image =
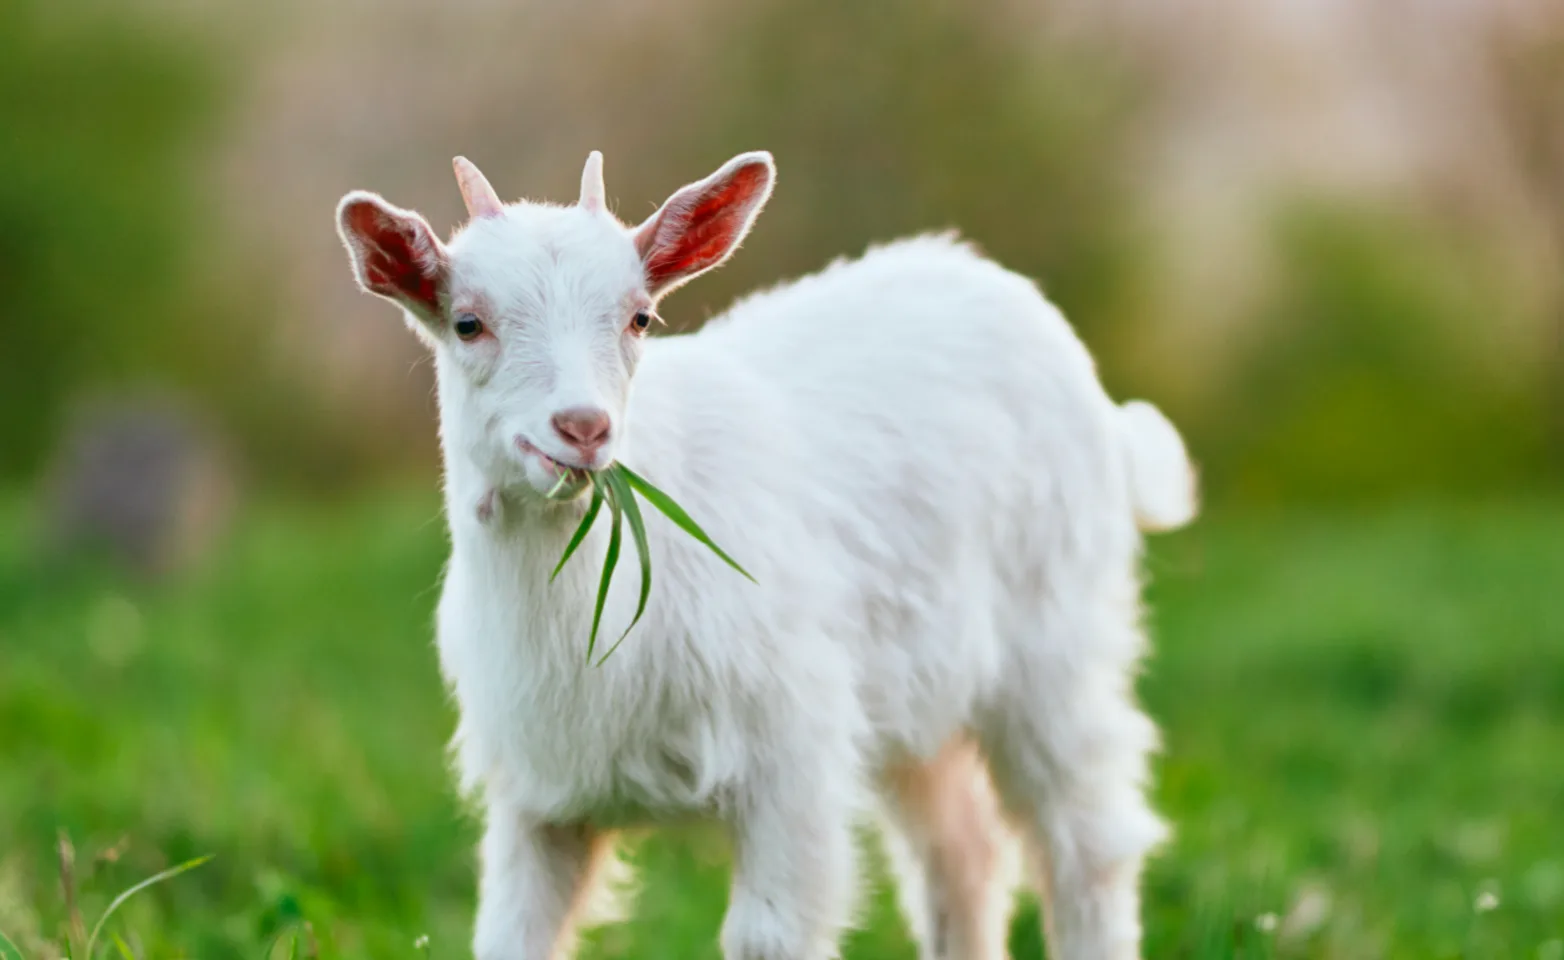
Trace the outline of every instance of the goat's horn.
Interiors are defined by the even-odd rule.
[[[587,159],[582,173],[579,206],[589,210],[601,210],[605,208],[606,196],[603,175],[603,157],[601,151],[592,151]]]
[[[478,168],[465,158],[459,156],[453,159],[454,172],[469,215],[474,218],[499,216],[504,208],[495,191]]]

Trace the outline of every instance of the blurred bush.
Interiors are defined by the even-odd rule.
[[[189,252],[204,241],[194,203],[200,156],[194,149],[216,106],[213,75],[197,49],[151,31],[135,19],[94,6],[45,0],[8,0],[0,6],[0,263],[0,323],[5,341],[0,353],[0,476],[14,480],[36,467],[75,391],[85,385],[119,380],[166,379],[177,359],[190,357],[182,341],[200,332],[189,302]]]
[[[698,154],[709,157],[741,144],[763,145],[783,159],[777,196],[746,253],[753,272],[779,278],[817,269],[828,259],[862,252],[867,245],[913,233],[954,228],[1011,268],[1035,277],[1089,334],[1108,324],[1136,253],[1126,201],[1132,197],[1125,160],[1144,119],[1145,80],[1104,45],[1073,41],[1019,26],[995,7],[944,0],[912,0],[894,5],[813,0],[766,0],[750,5],[714,58],[706,129],[697,137]]]
[[[1514,339],[1525,326],[1524,308],[1504,285],[1505,269],[1472,236],[1428,213],[1316,202],[1294,205],[1277,217],[1278,281],[1238,349],[1233,380],[1218,393],[1223,403],[1189,424],[1216,488],[1245,500],[1373,499],[1406,494],[1469,494],[1537,485],[1548,464],[1547,360]]]

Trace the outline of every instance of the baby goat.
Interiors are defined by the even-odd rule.
[[[1034,853],[1052,957],[1073,960],[1135,957],[1139,948],[1138,881],[1142,857],[1164,834],[1142,793],[1156,730],[1134,703],[1131,679],[1142,651],[1137,574],[1141,531],[1179,527],[1196,512],[1193,474],[1177,430],[1149,404],[1111,402],[1081,341],[1036,287],[948,235],[907,239],[742,301],[695,335],[647,339],[660,298],[732,254],[773,190],[773,158],[756,151],[679,190],[642,225],[627,228],[606,209],[600,153],[587,159],[578,204],[504,203],[472,164],[454,161],[471,222],[446,244],[421,216],[362,191],[343,198],[337,220],[359,284],[399,306],[435,356],[452,553],[438,610],[438,653],[462,712],[454,746],[462,781],[486,809],[474,949],[479,960],[541,960],[566,954],[591,892],[602,883],[616,829],[694,816],[719,819],[732,833],[735,875],[720,942],[728,960],[825,960],[852,919],[857,878],[854,825],[872,809],[884,824],[924,958],[985,960],[1003,956],[1011,887],[1003,869],[1009,823]],[[587,474],[620,460],[666,491],[756,578],[752,584],[657,512],[646,512],[654,585],[649,610],[623,647],[599,669],[584,660],[608,526],[600,522],[554,583],[548,577],[586,509]],[[612,639],[631,621],[640,584],[623,574],[608,598],[602,633]]]

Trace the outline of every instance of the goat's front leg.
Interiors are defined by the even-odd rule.
[[[857,881],[853,826],[858,806],[856,761],[847,743],[828,745],[818,742],[811,753],[802,745],[743,786],[730,823],[734,833],[734,872],[730,902],[720,938],[725,960],[825,960],[838,955],[838,941],[851,916]]]
[[[575,922],[601,869],[612,857],[612,837],[585,825],[559,825],[538,823],[504,806],[491,804],[480,850],[482,864],[474,946],[476,960],[550,960],[567,955],[573,945]]]

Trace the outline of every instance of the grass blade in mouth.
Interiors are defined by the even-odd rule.
[[[623,465],[616,464],[614,469],[620,471],[626,481],[650,503],[687,533],[710,549],[730,566],[752,582],[756,582],[748,572],[713,542],[700,526],[675,502],[669,496]]]
[[[644,518],[636,499],[638,493],[686,533],[711,550],[722,560],[753,583],[754,578],[711,540],[702,528],[668,495],[622,464],[615,463],[600,471],[586,473],[593,486],[592,501],[550,577],[551,584],[584,540],[606,501],[612,516],[612,526],[595,606],[587,652],[587,663],[593,665],[593,654],[614,570],[618,562],[622,540],[621,521],[628,521],[637,550],[641,571],[641,585],[637,608],[629,626],[595,665],[600,666],[616,651],[645,613],[651,589],[651,559]]]
[[[570,479],[571,481],[573,471],[566,469],[561,472],[553,487],[543,495],[548,499],[556,499],[559,493],[568,486]]]
[[[593,485],[608,501],[612,517],[612,527],[596,602],[587,653],[587,662],[591,663],[597,636],[612,577],[620,553],[622,509],[613,487],[598,474],[592,474]]]
[[[643,518],[633,492],[622,473],[622,469],[616,466],[604,471],[605,479],[613,491],[616,502],[621,506],[628,523],[636,546],[641,568],[641,585],[637,609],[632,620],[620,637],[596,664],[600,666],[615,652],[644,614],[651,587],[651,568],[649,546]]]
[[[602,506],[604,497],[601,489],[594,480],[593,485],[593,494],[590,505],[577,529],[568,544],[560,560],[550,575],[551,584],[569,559],[584,540]]]

